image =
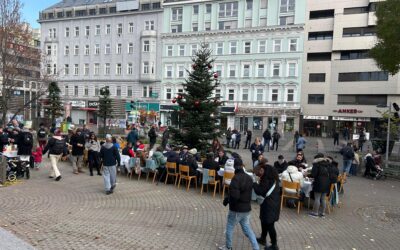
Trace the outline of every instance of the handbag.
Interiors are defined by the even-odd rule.
[[[275,181],[274,183],[270,189],[268,191],[265,197],[261,196],[262,195],[257,196],[257,200],[256,198],[258,204],[261,205],[262,205],[262,204],[266,198],[268,198],[271,194],[275,188],[276,184]]]

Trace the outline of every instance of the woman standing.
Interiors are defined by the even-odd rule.
[[[258,158],[260,154],[261,156],[264,152],[264,148],[259,137],[258,136],[255,140],[255,142],[250,146],[250,150],[252,154],[252,155],[253,167],[255,162]]]
[[[329,193],[330,189],[330,184],[331,184],[329,171],[330,163],[328,159],[324,157],[323,153],[318,153],[314,158],[311,176],[314,178],[313,187],[314,195],[315,199],[314,203],[313,210],[309,215],[315,217],[319,217],[317,216],[323,217],[325,216],[326,202],[325,196]]]
[[[95,134],[93,132],[91,135],[90,133],[89,141],[86,142],[85,146],[88,151],[88,157],[90,173],[90,176],[93,176],[93,168],[96,168],[97,172],[97,175],[101,176],[100,169],[100,159],[99,161],[100,144],[97,140],[97,138]]]
[[[277,172],[275,168],[270,165],[266,164],[259,164],[255,170],[255,174],[260,178],[259,182],[253,184],[253,188],[256,194],[260,196],[264,199],[260,205],[260,216],[261,226],[262,230],[261,235],[257,240],[261,245],[266,245],[266,238],[269,233],[271,241],[271,246],[266,246],[266,249],[274,250],[278,250],[277,239],[277,234],[275,228],[275,222],[279,220],[280,210],[279,182],[279,177]]]

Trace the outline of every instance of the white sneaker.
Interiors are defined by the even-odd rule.
[[[233,248],[228,248],[228,247],[224,245],[224,246],[219,247],[218,249],[223,250],[230,250]]]

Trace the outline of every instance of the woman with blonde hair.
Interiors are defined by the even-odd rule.
[[[252,155],[253,167],[256,160],[257,162],[258,157],[264,153],[264,148],[259,137],[256,137],[255,142],[250,146],[250,150],[252,154]]]

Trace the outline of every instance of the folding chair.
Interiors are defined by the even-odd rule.
[[[215,197],[217,186],[221,187],[220,186],[220,180],[216,180],[216,171],[214,170],[203,169],[203,176],[201,190],[201,196],[203,192],[204,185],[207,185],[207,192],[208,190],[208,185],[214,185],[214,190],[213,197]],[[205,179],[205,176],[208,176],[208,178],[206,177]],[[219,191],[220,193],[220,188]]]
[[[145,169],[147,173],[146,180],[147,181],[151,173],[155,174],[154,175],[153,178],[153,182],[154,184],[157,173],[157,166],[154,160],[152,159],[148,159],[147,158],[146,163]]]
[[[333,207],[331,207],[331,204],[330,203],[333,192],[334,192],[335,184],[331,184],[330,187],[329,194],[325,196],[326,203],[326,207],[328,211],[328,214],[330,214],[331,210],[331,208],[333,212]]]
[[[166,169],[167,173],[165,181],[165,183],[166,185],[168,181],[168,177],[170,176],[175,178],[175,185],[176,187],[179,176],[179,172],[178,174],[177,170],[176,162],[167,162],[166,165]]]
[[[191,176],[190,173],[189,166],[185,165],[180,165],[179,168],[179,176],[178,189],[180,188],[180,184],[182,179],[184,179],[186,181],[187,185],[187,191],[189,190],[190,184],[192,179],[194,179],[196,187],[197,190],[197,176]]]
[[[228,188],[229,190],[230,182],[233,178],[234,176],[234,172],[227,172],[225,171],[223,175],[223,186],[222,199],[224,199],[225,192],[225,188]]]
[[[281,205],[280,209],[282,210],[284,200],[287,199],[294,199],[298,200],[298,203],[297,208],[298,206],[297,212],[299,215],[301,204],[300,198],[301,200],[300,191],[300,183],[298,182],[291,182],[283,180],[282,183]],[[294,193],[288,192],[286,189],[291,189],[297,191]]]

